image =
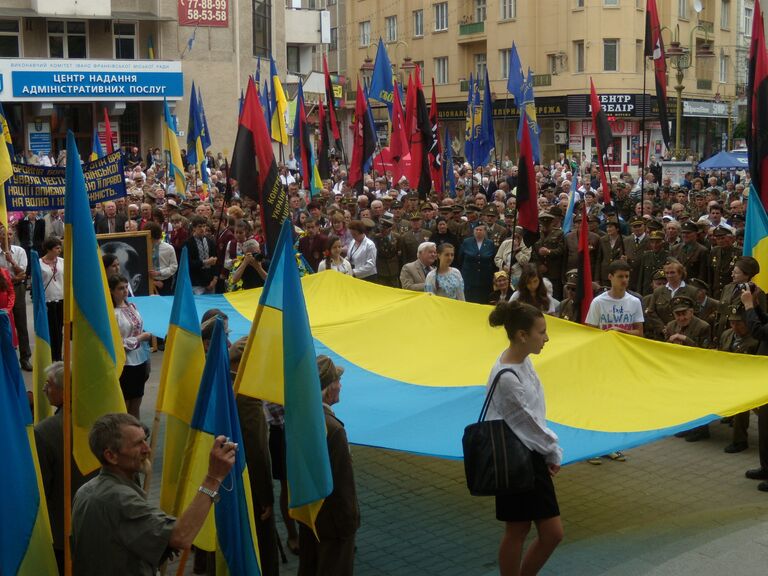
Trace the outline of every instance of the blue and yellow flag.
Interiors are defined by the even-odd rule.
[[[274,59],[270,56],[270,66],[271,86],[270,95],[271,99],[270,103],[271,117],[270,123],[272,140],[279,142],[284,145],[288,145],[288,140],[286,124],[287,100],[280,81]]]
[[[43,390],[46,380],[45,370],[52,362],[52,357],[47,309],[38,253],[32,249],[30,257],[32,284],[32,292],[35,344],[33,351],[33,373],[34,419],[35,424],[52,414],[51,407]]]
[[[333,490],[316,356],[292,242],[293,226],[288,218],[283,224],[265,286],[261,295],[249,338],[237,376],[236,387],[239,393],[281,404],[285,409],[286,460],[290,515],[314,530],[315,520],[324,500]]]
[[[181,470],[192,417],[205,362],[205,356],[189,273],[187,248],[183,247],[181,255],[175,289],[157,398],[156,410],[167,415],[164,443],[160,506],[169,514],[176,515],[180,514],[178,495]]]
[[[148,55],[148,59],[153,60],[155,59],[155,52],[153,39],[153,35],[150,34],[148,37],[147,46]]]
[[[80,470],[84,475],[100,467],[89,447],[88,434],[94,421],[104,414],[126,411],[119,380],[125,360],[125,355],[97,243],[81,163],[74,161],[67,163],[65,194],[65,322],[71,323],[72,407],[73,455]],[[67,131],[67,149],[69,159],[76,159],[80,157],[72,131]]]
[[[5,191],[5,183],[13,176],[12,163],[14,152],[10,132],[3,108],[0,102],[0,222],[7,230],[8,226],[8,220]]]
[[[12,342],[10,319],[5,311],[0,311],[0,432],[6,445],[4,450],[8,465],[0,477],[0,540],[0,574],[27,576],[58,573],[53,551],[51,531],[37,457],[33,427],[23,380]]]
[[[202,145],[204,151],[208,150],[211,146],[210,132],[209,131],[202,95],[202,90],[198,87],[198,93],[197,97],[199,110],[200,112],[202,129],[201,138]]]
[[[219,317],[215,325],[193,414],[187,452],[191,461],[201,463],[207,468],[210,451],[217,436],[223,435],[239,445],[234,466],[220,488],[221,499],[214,507],[216,533],[215,546],[217,565],[216,573],[223,575],[259,575],[260,571],[252,498],[237,408],[231,378],[229,359],[223,321]],[[186,487],[187,496],[195,496],[202,474],[189,477]],[[189,471],[198,467],[192,465]]]
[[[164,99],[164,115],[163,128],[164,150],[168,163],[168,185],[172,179],[175,184],[175,190],[179,197],[183,199],[186,197],[186,180],[177,137],[174,121],[167,103],[167,99]]]
[[[208,187],[208,175],[205,163],[205,153],[203,143],[204,126],[203,125],[202,115],[199,106],[194,82],[193,80],[190,96],[190,102],[187,135],[187,158],[190,164],[194,165],[197,173],[203,184],[204,193],[207,195]]]
[[[92,150],[88,160],[93,161],[104,156],[105,153],[101,144],[97,127],[94,127],[92,138]]]
[[[749,199],[747,206],[746,225],[745,230],[743,255],[754,257],[760,265],[760,271],[752,280],[762,289],[768,292],[768,215],[753,184],[751,184]]]

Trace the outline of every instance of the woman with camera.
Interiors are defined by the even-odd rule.
[[[235,258],[232,263],[232,267],[228,279],[228,291],[234,291],[245,290],[264,286],[265,281],[267,276],[267,272],[264,267],[264,257],[261,253],[259,243],[255,239],[251,238],[244,241],[242,245],[243,255]]]
[[[755,301],[759,304],[762,310],[766,310],[766,294],[752,282],[752,278],[760,272],[760,266],[755,258],[748,256],[743,256],[735,260],[731,275],[734,280],[723,288],[720,299],[717,321],[715,326],[714,335],[718,340],[724,331],[729,327],[728,318],[731,308],[740,306],[740,298],[745,288],[749,286],[754,292]]]

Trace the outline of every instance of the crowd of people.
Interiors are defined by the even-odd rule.
[[[542,314],[669,343],[748,354],[768,354],[768,322],[765,293],[751,281],[760,270],[756,259],[741,256],[750,178],[742,173],[690,173],[675,183],[656,162],[636,180],[626,172],[611,181],[611,204],[604,203],[597,166],[587,161],[578,164],[564,158],[535,167],[539,236],[532,241],[517,224],[518,168],[508,161],[478,171],[458,162],[454,167],[455,191],[419,196],[404,177],[395,182],[387,175],[366,177],[362,190],[349,185],[346,169],[338,159],[333,161],[332,176],[314,196],[304,189],[293,157],[279,165],[279,178],[288,199],[298,254],[307,273],[333,272],[395,288],[525,312],[525,322],[500,319],[497,324],[507,326],[511,343],[537,354],[520,334],[540,329]],[[163,295],[173,294],[181,252],[186,247],[193,290],[197,295],[262,287],[270,267],[259,204],[227,178],[223,156],[206,156],[207,185],[190,168],[184,192],[168,181],[162,155],[154,148],[143,158],[134,147],[125,151],[127,196],[92,207],[93,226],[98,234],[147,231],[151,239],[150,291]],[[61,257],[64,228],[62,211],[12,213],[10,230],[0,230],[0,306],[12,316],[21,367],[32,370],[26,307],[32,249],[39,257],[48,312],[53,359],[61,360],[63,309],[64,263]],[[143,455],[137,424],[149,368],[151,338],[130,298],[135,288],[125,253],[104,254],[109,287],[127,359],[121,382],[129,414],[135,417],[105,424],[129,432]],[[290,550],[302,554],[308,574],[350,574],[358,509],[347,500],[343,550],[329,548],[351,563],[322,570],[324,548],[302,549],[298,542],[308,540],[292,526],[286,510]],[[580,317],[577,295],[581,214],[588,219],[588,240],[594,298],[585,319]],[[760,480],[759,489],[768,492],[768,410],[759,409],[760,465],[746,476]],[[734,432],[726,453],[747,449],[748,412],[729,419]],[[323,397],[328,407],[338,399],[339,369],[325,365]],[[120,446],[100,438],[93,446],[103,465],[114,471]],[[548,549],[535,552],[543,562],[559,540],[560,521],[539,527]],[[539,464],[542,478],[560,464],[554,446]],[[267,406],[270,434],[279,437],[280,409]],[[679,434],[692,442],[710,437],[708,425]],[[168,546],[187,543],[161,522],[159,528]],[[563,230],[576,178],[577,202],[569,232]],[[261,462],[279,475],[279,448]],[[519,527],[505,536],[520,546],[527,531]],[[274,546],[261,551],[262,562],[269,566],[277,552]],[[55,363],[51,373],[50,397],[60,370]],[[217,461],[225,459],[226,443],[217,443]],[[271,483],[269,498],[253,497],[271,511]],[[536,376],[516,353],[529,381]],[[329,430],[338,428],[330,413],[325,410]],[[557,507],[550,502],[548,510],[557,517]],[[514,517],[499,511],[500,520]],[[340,538],[329,527],[331,540]]]

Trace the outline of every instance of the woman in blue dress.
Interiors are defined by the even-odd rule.
[[[449,242],[441,243],[437,250],[438,258],[438,267],[429,272],[426,278],[424,290],[426,292],[453,299],[463,301],[465,300],[464,291],[464,283],[463,278],[459,270],[451,266],[455,255],[455,247]]]

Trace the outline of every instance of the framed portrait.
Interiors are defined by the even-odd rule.
[[[149,274],[152,267],[152,243],[149,231],[135,231],[122,233],[104,234],[97,234],[96,238],[102,255],[113,254],[117,257],[120,264],[120,273],[128,280],[131,294],[135,296],[146,296],[154,293],[154,287]]]

